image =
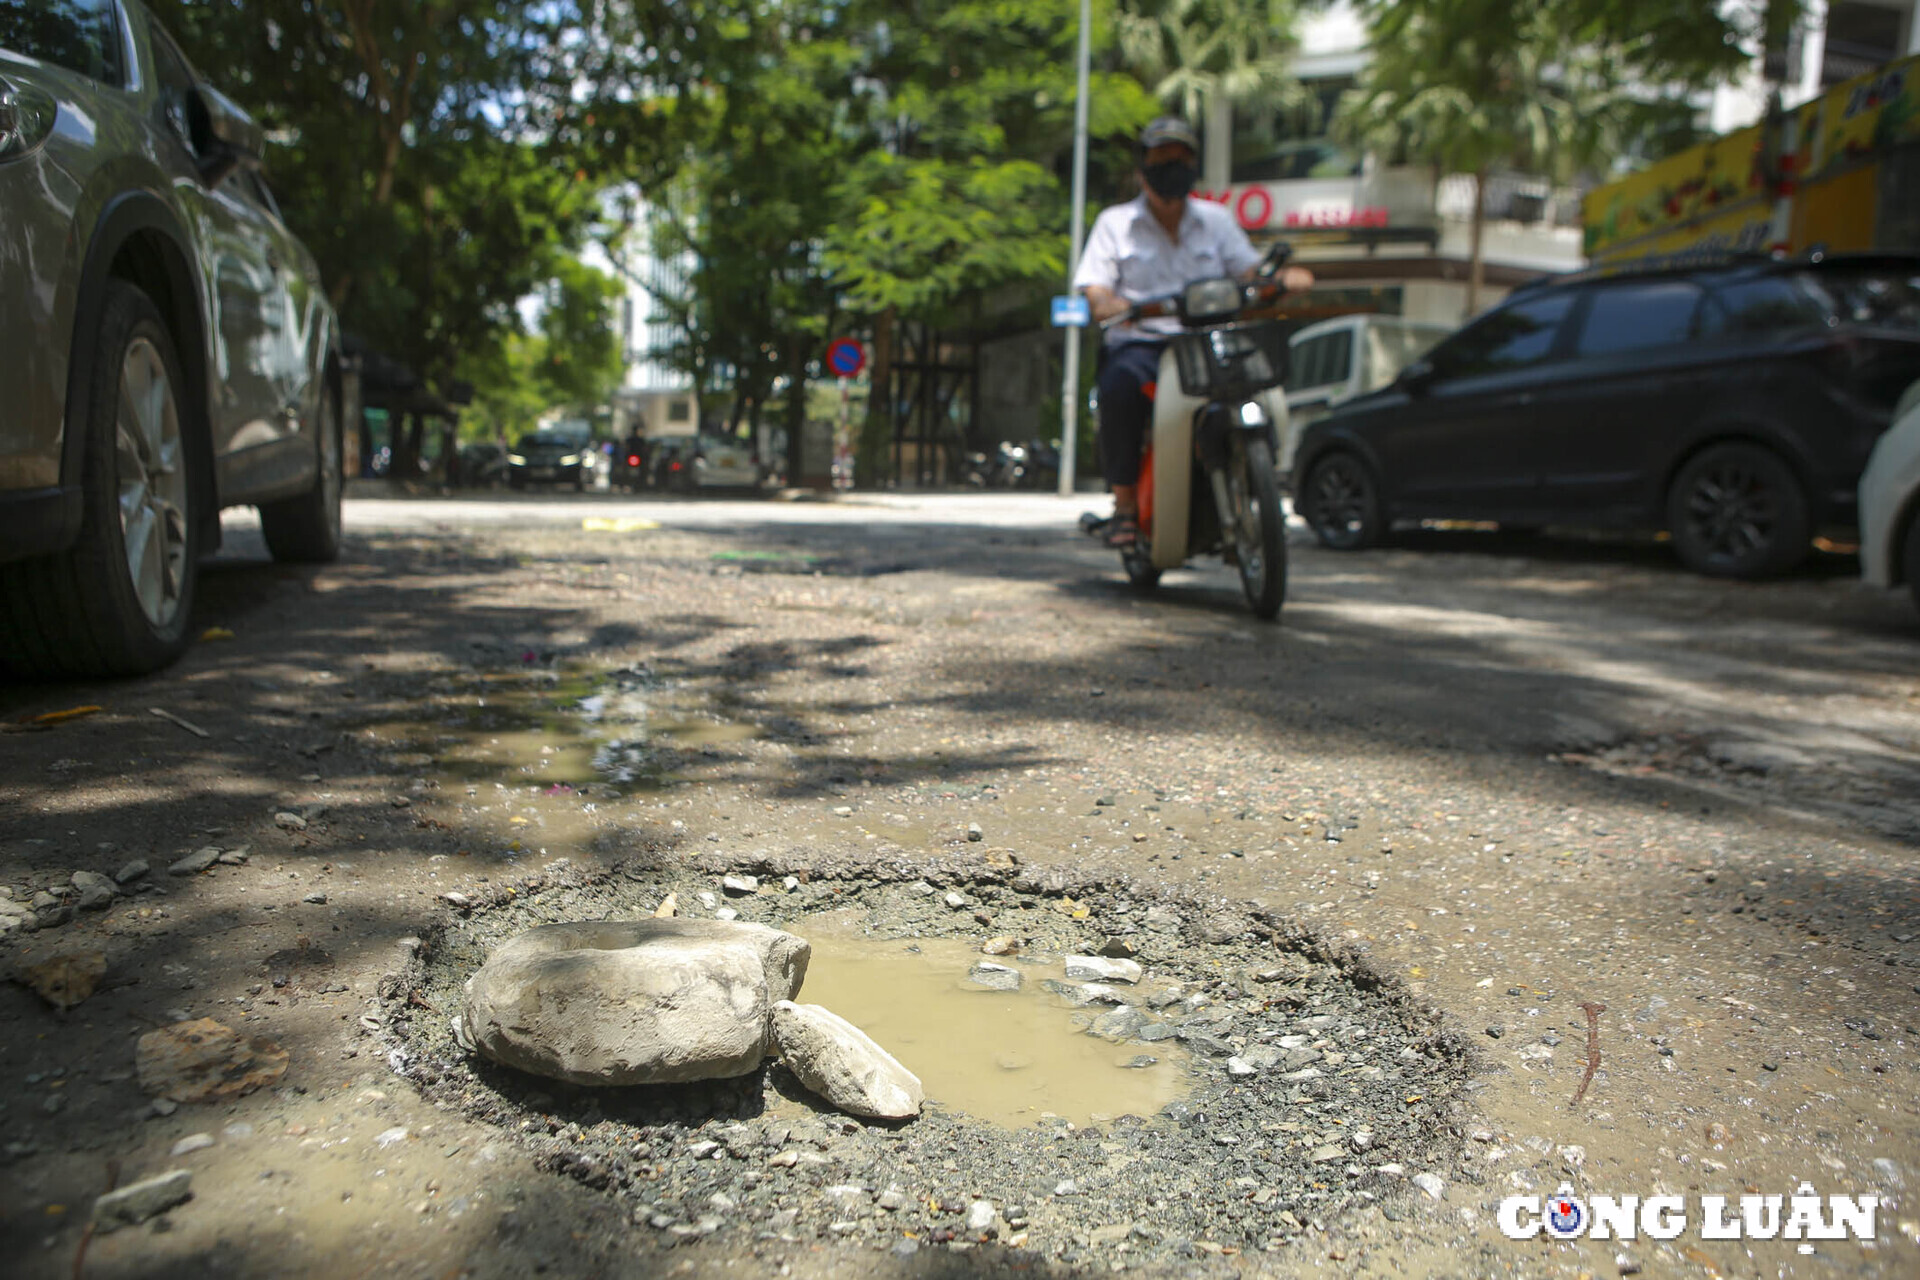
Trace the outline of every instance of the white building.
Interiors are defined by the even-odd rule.
[[[1920,53],[1920,0],[1806,0],[1807,14],[1786,50],[1785,65],[1778,68],[1783,106],[1791,109],[1815,98],[1836,85],[1908,54]],[[1756,123],[1766,111],[1768,89],[1763,64],[1757,53],[1749,73],[1734,83],[1715,90],[1708,111],[1708,126],[1713,134],[1723,134]],[[1754,5],[1761,0],[1727,0],[1731,3]]]
[[[697,433],[700,419],[698,396],[690,377],[659,357],[681,337],[661,298],[685,295],[694,266],[691,254],[666,259],[654,254],[649,237],[647,211],[643,203],[635,220],[636,229],[617,269],[612,263],[600,264],[624,286],[618,314],[619,335],[625,364],[621,385],[614,393],[612,431],[617,437],[636,432],[650,438],[688,437]]]

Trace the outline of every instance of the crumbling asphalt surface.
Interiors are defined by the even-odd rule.
[[[242,516],[206,577],[196,626],[220,629],[170,672],[138,682],[0,686],[0,720],[102,708],[0,740],[0,881],[13,900],[0,993],[0,1253],[20,1275],[112,1275],[1078,1274],[1120,1266],[1158,1273],[1422,1275],[1910,1275],[1920,1271],[1916,1027],[1920,1022],[1920,627],[1906,599],[1864,591],[1835,555],[1775,584],[1716,583],[1681,573],[1659,547],[1421,532],[1380,551],[1336,556],[1296,541],[1289,603],[1277,628],[1252,621],[1218,565],[1133,595],[1109,557],[1071,532],[1078,506],[1047,498],[872,498],[834,504],[631,502],[583,499],[352,501],[348,558],[320,569],[271,566]],[[934,1208],[909,1225],[871,1207],[859,1231],[772,1230],[746,1212],[647,1211],[551,1149],[571,1134],[520,1110],[505,1124],[416,1076],[404,1027],[443,1013],[416,983],[435,932],[499,897],[602,882],[635,858],[690,876],[717,862],[927,864],[965,845],[968,826],[1023,867],[1285,922],[1263,944],[1361,964],[1432,1043],[1465,1046],[1458,1095],[1399,1187],[1349,1142],[1339,1161],[1372,1196],[1323,1215],[1238,1199],[1225,1219],[1279,1224],[1226,1239],[1136,1235],[1113,1204],[1063,1252],[1014,1244],[1007,1187],[1033,1183],[1033,1168],[987,1174],[958,1158]],[[1506,1194],[1791,1194],[1803,1180],[1822,1193],[1882,1195],[1877,1241],[1511,1242],[1494,1225]],[[134,1073],[135,1043],[167,1023],[204,1016],[285,1049],[285,1075],[232,1100],[155,1108]],[[578,706],[596,673],[643,672],[666,733],[622,760],[624,781],[575,779]],[[86,1232],[98,1194],[178,1168],[191,1172],[191,1198],[137,1227]],[[1095,1183],[1156,1150],[1119,1125],[1044,1158]],[[1329,1097],[1280,1095],[1274,1122],[1307,1151],[1351,1131]],[[104,973],[64,1016],[29,988],[48,961],[98,953]],[[1211,1205],[1260,1192],[1224,1166],[1190,1168],[1187,1191]],[[771,1185],[805,1166],[771,1163],[762,1145],[739,1156]],[[975,1200],[997,1202],[990,1233],[963,1229]],[[108,895],[80,872],[112,875],[148,863]],[[167,873],[199,849],[220,852],[200,871]]]

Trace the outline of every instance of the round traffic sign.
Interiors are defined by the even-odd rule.
[[[857,376],[864,367],[866,358],[863,344],[851,338],[837,338],[828,346],[825,359],[829,370],[839,378],[851,378]]]

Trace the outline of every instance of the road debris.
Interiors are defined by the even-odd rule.
[[[1577,1109],[1597,1071],[1600,1061],[1598,1017],[1608,1006],[1586,1001],[1579,1006],[1586,1016],[1588,1028],[1587,1047],[1587,1061],[1582,1081],[1570,1104],[1570,1109]]]
[[[179,716],[162,708],[154,707],[149,709],[150,714],[168,721],[204,740],[212,735],[206,730]]]

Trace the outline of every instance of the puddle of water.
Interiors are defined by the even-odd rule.
[[[662,704],[661,694],[618,671],[601,681],[574,674],[559,681],[489,676],[465,688],[438,690],[430,709],[439,713],[437,720],[387,721],[367,727],[369,739],[393,749],[412,749],[403,763],[410,767],[434,766],[449,777],[465,782],[521,779],[580,787],[608,781],[656,790],[677,782],[672,755],[747,741],[762,736],[758,725]]]
[[[836,936],[830,925],[803,920],[787,927],[810,942],[813,953],[799,1000],[823,1005],[860,1027],[920,1077],[929,1099],[978,1119],[1014,1128],[1033,1123],[1049,1112],[1083,1126],[1128,1113],[1148,1118],[1186,1092],[1186,1057],[1170,1040],[1152,1044],[1113,1044],[1079,1029],[1064,1001],[1041,988],[1041,979],[1062,976],[1061,966],[1023,966],[1025,985],[1017,992],[981,991],[965,984],[968,969],[983,958],[961,940],[933,938],[884,942]],[[1151,1066],[1124,1065],[1143,1057],[1158,1059]]]

